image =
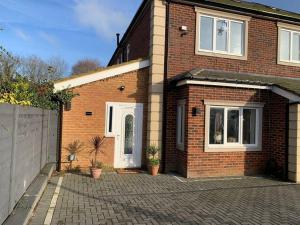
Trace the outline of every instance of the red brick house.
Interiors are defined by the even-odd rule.
[[[72,101],[72,110],[63,112],[62,131],[62,147],[78,138],[86,142],[94,135],[106,135],[105,152],[101,157],[104,162],[116,168],[144,167],[146,163],[144,148],[150,144],[156,144],[162,148],[161,159],[161,167],[164,172],[177,172],[186,177],[231,176],[265,173],[269,169],[296,182],[300,180],[300,15],[263,5],[234,0],[144,0],[119,44],[105,70],[57,82],[55,86],[58,90],[72,88],[81,95]],[[88,167],[89,157],[87,150],[78,155],[78,164],[83,167]],[[62,165],[67,165],[67,152],[62,148]]]

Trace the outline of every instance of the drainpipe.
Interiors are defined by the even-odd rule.
[[[285,131],[286,139],[285,137],[286,141],[286,145],[285,158],[285,172],[284,177],[285,175],[285,180],[288,180],[288,166],[289,162],[288,158],[289,152],[289,108],[291,104],[292,103],[288,103],[286,106],[286,133]]]
[[[162,153],[163,163],[162,168],[163,166],[163,172],[167,171],[166,170],[166,127],[167,121],[166,123],[167,117],[167,96],[168,84],[167,80],[168,72],[168,60],[169,40],[169,20],[170,20],[169,16],[169,12],[170,0],[167,0],[166,11],[166,17],[165,36],[165,44],[164,71],[164,83],[163,100],[164,104],[163,111],[163,124],[162,129],[163,127],[162,136],[162,141],[163,139],[162,146]]]
[[[58,125],[58,129],[57,127],[58,134],[57,148],[57,171],[60,172],[61,170],[61,160],[62,138],[62,131],[63,115],[63,104],[61,101],[59,104]]]

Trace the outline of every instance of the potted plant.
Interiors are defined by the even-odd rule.
[[[105,137],[96,136],[91,139],[91,143],[93,147],[91,153],[94,153],[94,157],[91,161],[91,166],[90,170],[91,172],[91,176],[95,179],[96,179],[100,178],[102,170],[102,164],[101,162],[97,160],[98,154],[102,152],[101,149],[101,147],[104,141]]]
[[[69,152],[68,159],[70,163],[70,169],[72,169],[72,162],[76,160],[77,158],[77,153],[81,151],[82,150],[84,145],[78,140],[73,141],[72,143],[68,144],[68,145],[65,149]]]
[[[71,162],[76,160],[77,158],[76,154],[82,150],[83,148],[83,143],[82,143],[78,140],[73,141],[72,143],[68,144],[69,145],[65,148],[69,153],[68,160]]]
[[[148,157],[148,168],[149,172],[152,176],[156,176],[158,174],[160,161],[158,157],[159,157],[160,148],[154,145],[150,145],[146,150]]]

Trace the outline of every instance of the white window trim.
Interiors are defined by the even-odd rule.
[[[115,137],[115,133],[116,127],[115,129],[116,124],[115,122],[116,120],[117,112],[118,107],[138,107],[142,109],[143,111],[143,103],[136,103],[118,102],[106,102],[106,106],[105,121],[105,137]],[[113,131],[109,132],[109,108],[112,107],[113,107],[112,124],[112,130]]]
[[[213,10],[201,8],[196,7],[195,10],[197,15],[196,18],[196,37],[195,54],[200,55],[212,56],[216,57],[229,58],[234,59],[247,60],[248,52],[248,32],[249,26],[248,24],[251,18],[249,17],[235,14],[229,13]],[[214,28],[216,24],[216,20],[220,19],[221,20],[225,20],[229,21],[229,27],[227,39],[227,44],[228,52],[220,51],[216,50],[216,41],[215,34],[216,36],[215,28],[213,31],[213,47],[214,49],[212,51],[208,50],[200,49],[200,20],[201,16],[205,16],[207,17],[214,18]],[[243,54],[234,54],[229,52],[230,50],[230,24],[231,20],[233,22],[244,23],[244,45]]]
[[[205,152],[227,152],[262,151],[262,128],[263,104],[259,103],[235,102],[227,102],[217,101],[207,101],[207,100],[203,102],[206,106],[205,129]],[[213,144],[209,144],[210,118],[210,108],[224,108],[224,144],[222,145]],[[242,122],[242,109],[256,109],[256,144],[242,144],[243,123]],[[240,119],[239,136],[239,143],[227,143],[227,113],[228,109],[239,109],[240,113],[239,114]]]
[[[105,123],[105,136],[108,137],[113,137],[115,136],[114,131],[114,125],[115,117],[114,119],[115,111],[115,103],[113,103],[107,102],[106,105]],[[109,125],[110,111],[110,107],[114,108],[113,109],[112,118],[112,130],[110,133],[109,129]]]
[[[186,104],[186,100],[180,100],[178,101],[177,102],[176,119],[176,143],[177,149],[182,150],[184,150],[185,136],[185,116]],[[182,116],[180,113],[180,115],[183,119],[183,124],[179,123],[179,116],[178,111],[179,113],[179,108],[180,108],[183,107]],[[182,142],[180,142],[180,129],[183,133]]]
[[[290,66],[299,66],[300,68],[300,61],[294,60],[292,59],[293,53],[293,34],[299,34],[300,36],[300,26],[293,25],[289,24],[286,24],[278,22],[277,27],[278,25],[278,45],[277,62],[278,64]],[[290,51],[289,60],[282,60],[281,57],[280,45],[281,43],[281,31],[285,31],[290,32]]]

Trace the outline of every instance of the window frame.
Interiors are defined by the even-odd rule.
[[[206,108],[205,129],[205,152],[223,152],[246,151],[261,151],[262,139],[262,121],[263,105],[265,104],[259,103],[253,103],[229,102],[226,104],[220,101],[220,102],[213,101],[211,102],[205,101]],[[224,131],[223,144],[210,144],[209,140],[210,132],[210,110],[213,108],[220,108],[224,109],[224,125],[223,129]],[[243,144],[243,109],[256,109],[256,130],[255,136],[256,144]],[[239,110],[239,143],[228,143],[227,136],[228,114],[228,110],[232,110],[237,109]]]
[[[186,107],[186,100],[179,100],[177,101],[176,112],[176,145],[177,149],[182,150],[184,150],[185,136],[185,119],[186,111],[185,113]],[[183,123],[179,123],[179,119],[182,122]],[[183,113],[178,114],[180,113],[178,112],[182,112]],[[179,118],[179,114],[181,117]],[[182,137],[179,136],[182,135]],[[180,110],[182,111],[179,111]]]
[[[293,60],[293,35],[295,34],[299,34],[300,36],[300,26],[293,25],[289,24],[286,24],[278,22],[278,45],[277,62],[278,64],[292,66],[299,66],[300,68],[300,59],[299,61],[295,60]],[[285,31],[290,33],[290,47],[289,60],[282,60],[281,57],[281,31]]]
[[[213,10],[195,7],[196,15],[196,35],[195,54],[198,55],[214,56],[215,57],[230,58],[234,59],[247,60],[248,52],[248,24],[250,20],[250,17],[229,13]],[[213,51],[209,50],[201,49],[200,47],[201,27],[200,29],[201,20],[201,16],[210,17],[208,18],[213,18],[214,22],[213,37]],[[230,34],[231,26],[231,22],[244,23],[244,37],[243,54],[230,53],[230,42],[231,38]],[[227,42],[227,51],[222,51],[216,50],[216,31],[215,31],[217,20],[225,20],[229,23],[228,27]]]
[[[105,136],[108,137],[113,137],[115,136],[114,129],[115,114],[115,110],[116,108],[114,103],[108,103],[110,102],[106,103],[106,107],[105,122]],[[111,128],[112,128],[110,132],[110,128],[109,130],[110,126],[110,108],[112,107],[112,113],[111,117],[112,115]]]

